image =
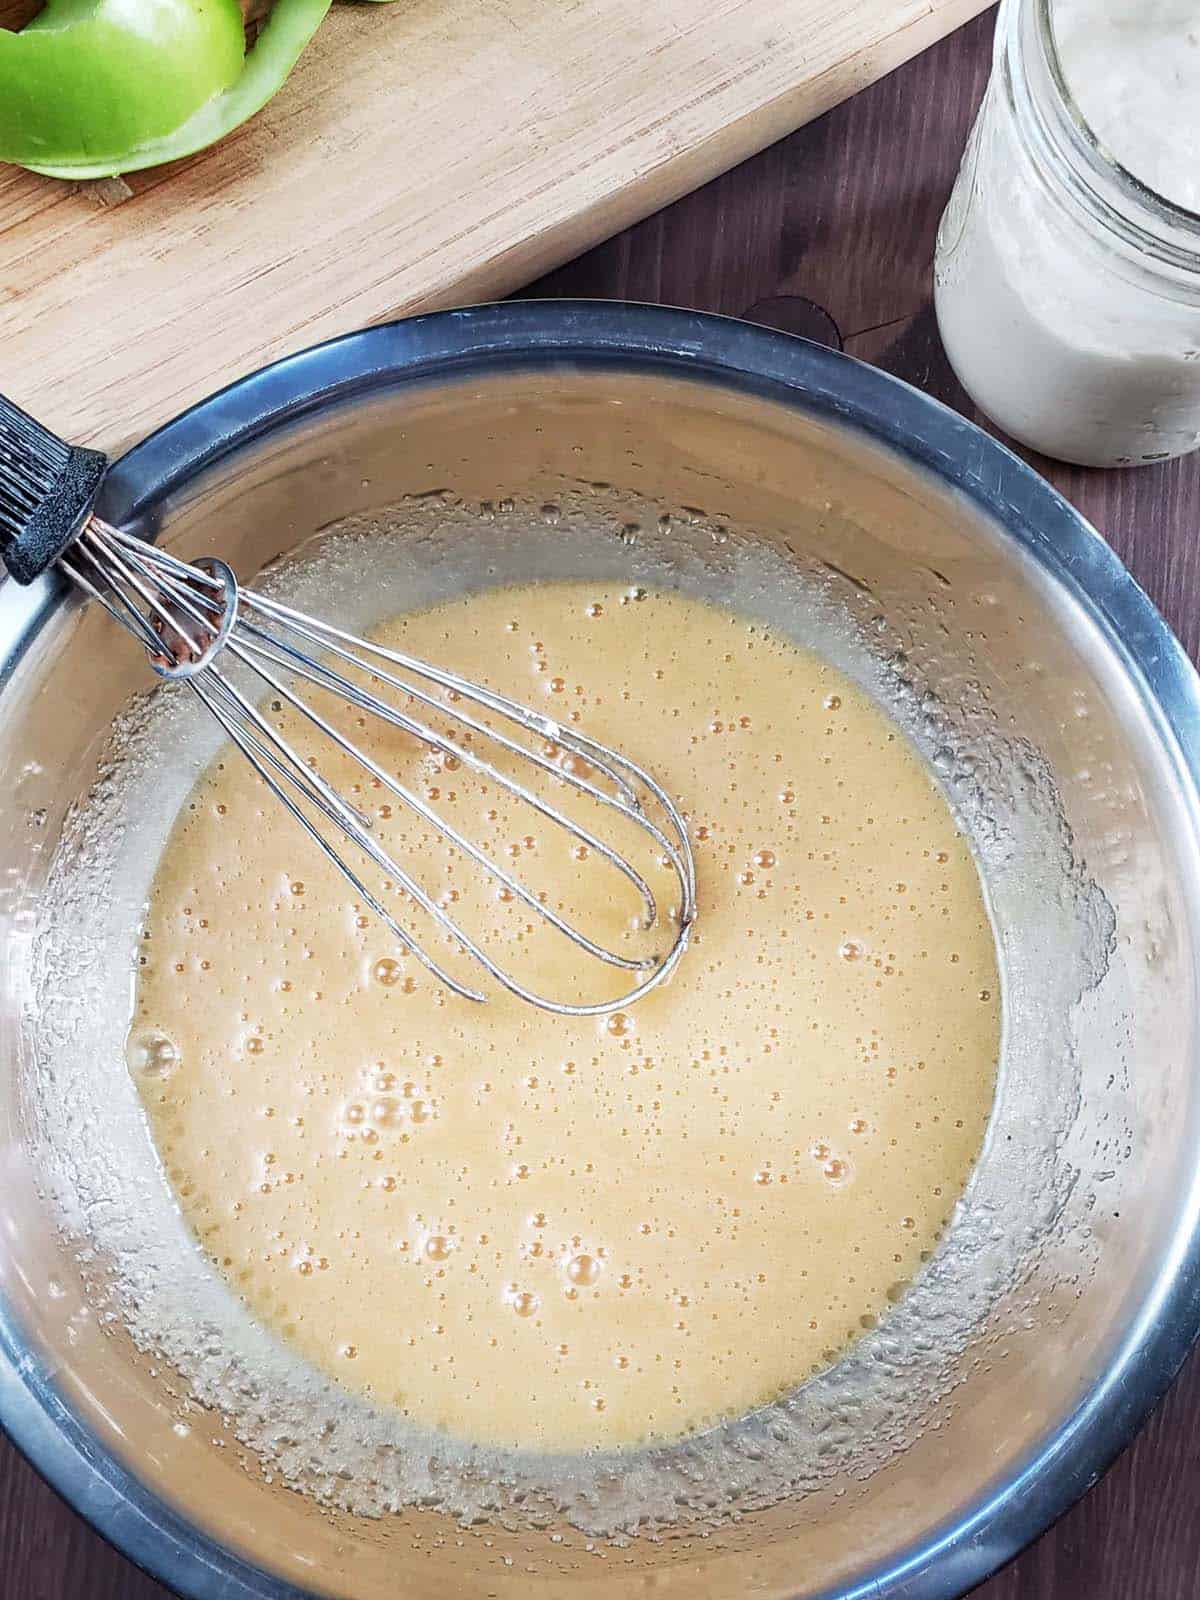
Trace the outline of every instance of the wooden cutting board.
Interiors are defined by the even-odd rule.
[[[336,5],[283,91],[259,117],[214,149],[176,165],[97,184],[68,185],[0,165],[0,387],[70,437],[115,449],[237,375],[326,337],[399,314],[500,296],[691,189],[882,75],[982,9],[989,0],[399,0],[393,5]],[[15,18],[19,0],[0,0],[0,22]]]

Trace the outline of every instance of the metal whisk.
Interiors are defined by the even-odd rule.
[[[695,865],[683,818],[676,804],[649,772],[627,757],[546,715],[447,670],[353,635],[241,586],[229,565],[213,557],[189,563],[100,520],[92,510],[108,464],[104,455],[66,443],[0,395],[0,550],[12,578],[26,585],[54,564],[140,641],[158,675],[186,683],[280,801],[401,945],[454,993],[479,1003],[486,995],[445,969],[383,903],[341,851],[352,845],[498,983],[532,1005],[560,1014],[597,1015],[627,1007],[670,978],[687,946],[696,915]],[[652,956],[626,956],[603,945],[555,909],[332,723],[300,691],[307,685],[403,731],[507,793],[607,862],[640,896],[644,926],[654,927],[660,912],[645,875],[619,849],[496,763],[505,756],[524,762],[642,830],[651,853],[671,871],[678,900],[669,947]],[[292,710],[492,880],[590,959],[632,974],[628,990],[613,1000],[577,1004],[537,994],[511,973],[378,841],[371,821],[312,766],[263,711],[267,701]],[[570,758],[565,764],[520,739],[523,732]],[[425,720],[421,707],[452,725],[450,733]],[[358,672],[373,686],[367,689],[349,674]]]

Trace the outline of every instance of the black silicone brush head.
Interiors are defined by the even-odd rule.
[[[0,394],[0,553],[11,576],[19,583],[30,584],[77,538],[92,511],[108,462],[102,453],[68,444]]]

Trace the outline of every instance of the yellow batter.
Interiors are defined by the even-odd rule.
[[[737,616],[681,596],[571,583],[492,591],[394,621],[378,637],[566,716],[650,766],[687,811],[698,863],[699,937],[671,984],[617,1019],[560,1019],[499,994],[483,1007],[450,996],[396,946],[237,756],[226,756],[205,775],[177,823],[153,886],[129,1054],[162,1159],[200,1243],[253,1313],[321,1368],[422,1424],[481,1442],[546,1449],[620,1446],[694,1430],[767,1401],[830,1362],[884,1311],[933,1245],[977,1156],[992,1100],[1000,1018],[994,946],[973,861],[928,773],[886,717],[832,667]],[[578,903],[578,859],[541,823],[517,838],[470,773],[450,771],[399,735],[371,728],[372,750],[493,842],[557,901]],[[402,852],[408,822],[367,785],[381,834]]]

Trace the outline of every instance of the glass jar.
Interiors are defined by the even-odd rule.
[[[997,19],[992,76],[937,236],[934,299],[942,338],[955,374],[982,410],[1016,440],[1056,458],[1089,465],[1129,465],[1180,455],[1200,447],[1200,217],[1154,193],[1106,153],[1079,110],[1067,85],[1055,41],[1051,0],[1004,0]]]

